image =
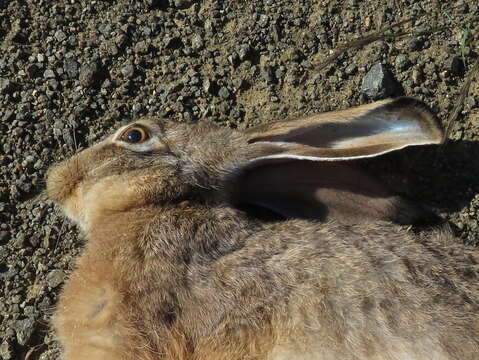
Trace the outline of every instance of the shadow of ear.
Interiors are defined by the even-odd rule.
[[[467,206],[479,191],[479,142],[451,140],[441,146],[435,146],[413,147],[379,157],[360,161],[361,166],[369,173],[373,174],[390,188],[392,192],[412,200],[423,206],[431,208],[436,212],[443,213],[456,212]]]
[[[245,211],[249,214],[262,219],[268,219],[273,214],[285,218],[293,218],[310,219],[322,221],[334,220],[346,224],[352,224],[379,220],[395,222],[401,224],[422,224],[434,222],[439,219],[434,213],[427,208],[399,196],[375,179],[374,174],[363,171],[354,160],[333,162],[327,161],[290,160],[272,162],[247,169],[242,174],[237,176],[233,187],[236,193],[231,199],[231,203]]]

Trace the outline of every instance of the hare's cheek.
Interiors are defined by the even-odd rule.
[[[137,206],[143,202],[143,200],[136,190],[137,186],[130,181],[124,178],[120,175],[112,175],[96,183],[90,187],[87,184],[84,191],[85,195],[84,197],[85,207],[84,213],[85,221],[88,223],[102,216],[112,212],[124,211]]]
[[[61,204],[62,209],[66,216],[78,225],[83,231],[88,232],[89,226],[104,215],[116,211],[124,211],[133,206],[138,202],[137,196],[132,186],[122,181],[114,175],[99,182],[95,179],[90,181],[85,181],[77,186]]]

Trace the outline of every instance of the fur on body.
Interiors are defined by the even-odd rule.
[[[49,171],[47,185],[50,197],[60,204],[65,214],[79,225],[86,237],[85,248],[62,291],[53,323],[67,359],[173,359],[184,360],[295,359],[344,360],[476,359],[479,353],[478,250],[458,244],[448,232],[438,232],[423,237],[393,222],[411,223],[420,218],[420,212],[406,201],[390,194],[386,188],[354,165],[354,159],[375,156],[411,145],[440,143],[443,134],[433,115],[415,100],[404,98],[379,102],[348,110],[288,122],[268,124],[242,132],[217,127],[206,122],[195,125],[175,124],[163,120],[144,119],[123,127],[100,143],[55,166]],[[249,216],[236,208],[242,204],[259,206],[287,218],[268,222]]]

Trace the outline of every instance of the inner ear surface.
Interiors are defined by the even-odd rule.
[[[413,145],[437,144],[441,142],[443,137],[442,129],[437,119],[427,108],[423,103],[411,98],[397,98],[378,102],[340,111],[319,114],[296,120],[264,124],[244,131],[249,143],[261,142],[284,143],[295,144],[318,148],[349,152],[356,148],[359,155],[365,149],[375,148],[378,154],[396,150]]]

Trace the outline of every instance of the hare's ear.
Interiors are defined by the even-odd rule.
[[[291,148],[291,156],[295,158],[302,157],[313,160],[346,160],[360,158],[372,157],[413,145],[437,144],[442,142],[443,132],[436,118],[423,103],[411,98],[399,98],[381,101],[341,111],[325,113],[297,120],[267,124],[248,129],[245,133],[249,143],[266,142],[281,144]]]
[[[412,145],[439,144],[442,140],[443,132],[434,115],[419,101],[409,98],[401,98],[394,100],[387,100],[343,111],[327,113],[293,121],[263,125],[247,130],[246,134],[251,150],[251,155],[238,182],[239,200],[243,203],[264,207],[286,217],[302,217],[322,219],[333,218],[346,222],[354,222],[365,219],[388,219],[403,223],[417,222],[423,214],[404,200],[392,195],[384,186],[361,170],[353,160],[374,157]]]

